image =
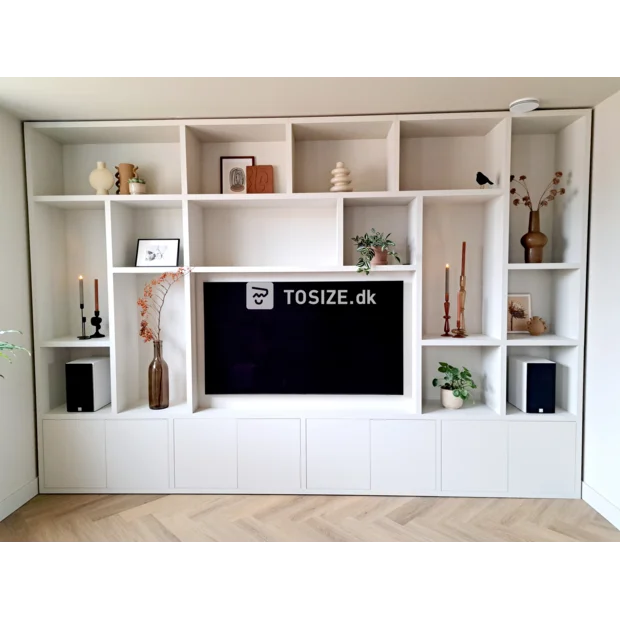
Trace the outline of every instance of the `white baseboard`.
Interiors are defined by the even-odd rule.
[[[620,509],[605,498],[585,483],[582,483],[582,499],[607,520],[615,527],[620,530]]]
[[[38,478],[34,478],[34,479],[0,502],[0,522],[38,494]]]

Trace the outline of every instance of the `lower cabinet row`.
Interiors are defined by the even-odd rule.
[[[93,489],[135,492],[164,492],[168,490],[236,490],[260,493],[291,493],[305,489],[311,492],[373,492],[389,494],[409,494],[506,495],[528,497],[578,497],[576,430],[575,422],[306,419],[177,419],[163,420],[43,420],[43,491]]]

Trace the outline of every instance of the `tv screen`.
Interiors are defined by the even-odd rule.
[[[403,395],[403,282],[374,282],[365,280],[358,282],[288,282],[204,283],[205,393],[210,394],[358,394]]]

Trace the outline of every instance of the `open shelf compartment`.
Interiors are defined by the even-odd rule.
[[[400,190],[411,190],[479,189],[475,174],[480,171],[494,183],[493,188],[501,188],[507,185],[509,179],[501,178],[508,146],[508,121],[500,115],[471,114],[466,117],[408,116],[400,116]]]
[[[137,303],[138,298],[142,297],[145,284],[155,278],[157,275],[114,274],[114,308],[116,320],[115,324],[113,366],[113,381],[116,385],[117,403],[117,413],[148,407],[148,367],[153,357],[153,344],[143,342],[139,335],[140,323],[141,319]],[[163,347],[163,357],[169,365],[170,402],[171,406],[184,405],[187,401],[185,321],[186,320],[184,287],[188,285],[186,278],[173,285],[168,293],[161,317],[161,324]]]
[[[132,163],[139,168],[138,173],[147,182],[147,191],[151,194],[177,194],[181,192],[180,128],[177,124],[166,124],[164,120],[138,123],[131,122],[91,123],[30,123],[25,128],[28,145],[28,174],[31,185],[30,193],[36,196],[93,195],[96,191],[89,185],[89,176],[99,160],[105,162],[109,170],[114,174],[119,163]],[[116,186],[109,191],[115,194]]]
[[[423,314],[422,329],[425,339],[442,336],[444,323],[445,265],[450,264],[450,301],[451,329],[456,327],[458,294],[461,269],[462,243],[466,241],[466,287],[465,324],[467,332],[473,337],[501,339],[504,333],[503,312],[504,307],[500,294],[503,277],[502,266],[503,257],[501,232],[504,224],[504,198],[498,197],[485,202],[461,202],[457,200],[444,201],[439,198],[431,200],[423,199]]]
[[[397,126],[391,118],[378,117],[374,118],[330,119],[305,119],[293,122],[292,128],[293,150],[293,191],[297,193],[320,192],[330,192],[331,171],[336,167],[337,162],[342,161],[351,172],[351,184],[354,190],[359,192],[397,190],[396,183],[390,183],[388,168],[395,165],[392,146]]]
[[[109,325],[105,222],[104,206],[101,202],[96,209],[67,209],[35,202],[30,205],[31,242],[35,251],[31,253],[35,335],[39,344],[81,335],[81,319],[79,295],[79,276],[83,275],[85,308],[84,315],[87,320],[87,335],[93,331],[89,323],[94,311],[94,280],[98,278],[99,292],[99,305],[102,321],[102,332],[108,334]]]
[[[550,360],[556,362],[556,414],[526,414],[507,402],[506,414],[511,419],[520,418],[534,420],[552,420],[556,421],[562,419],[576,420],[581,413],[582,392],[580,379],[582,370],[579,347],[573,346],[547,347],[543,346],[531,347],[520,347],[508,346],[508,356],[530,356]],[[509,388],[507,377],[507,395]]]
[[[544,112],[513,118],[512,126],[511,172],[517,177],[525,175],[534,207],[557,170],[563,172],[561,187],[566,188],[566,193],[540,209],[540,229],[549,239],[543,251],[543,261],[550,263],[570,263],[579,264],[585,260],[588,203],[589,199],[589,138],[591,118],[589,111],[576,111],[572,113],[556,113]],[[529,209],[522,205],[516,206],[510,205],[509,263],[525,263],[524,249],[519,240],[528,230]],[[518,193],[523,195],[522,188],[516,184]]]
[[[502,415],[502,410],[504,398],[501,373],[502,363],[502,347],[439,347],[429,346],[422,349],[422,379],[421,394],[423,403],[422,408],[423,413],[455,413],[443,408],[440,401],[440,388],[433,387],[432,382],[433,378],[443,378],[437,370],[441,361],[459,368],[466,367],[472,374],[473,380],[477,387],[472,393],[472,397],[457,414],[464,415],[471,414],[476,416],[491,417]]]
[[[274,165],[274,193],[287,193],[288,183],[288,168],[286,133],[286,124],[281,121],[252,121],[225,122],[214,121],[196,122],[184,128],[185,134],[187,173],[187,194],[217,194],[221,193],[220,158],[226,156],[255,157],[254,165]]]

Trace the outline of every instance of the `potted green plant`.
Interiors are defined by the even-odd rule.
[[[388,265],[388,256],[393,256],[400,264],[400,259],[397,253],[390,248],[395,247],[395,243],[389,239],[391,233],[385,235],[372,228],[370,233],[366,233],[362,236],[351,237],[351,240],[356,244],[360,257],[356,265],[358,273],[364,273],[368,275],[372,266],[383,265]]]
[[[4,341],[0,341],[0,357],[5,359],[12,363],[11,357],[4,352],[7,351],[14,355],[16,351],[24,351],[30,355],[30,352],[26,348]],[[17,330],[7,330],[3,331],[0,331],[0,335],[11,333],[17,333],[21,334],[21,332]],[[4,378],[3,375],[0,374],[0,377]]]
[[[441,387],[441,403],[444,408],[453,409],[459,409],[463,406],[464,402],[470,398],[470,390],[477,388],[468,369],[464,367],[460,370],[444,362],[440,362],[438,371],[444,375],[443,378],[434,378],[432,382],[434,387]]]
[[[134,195],[137,194],[146,194],[146,185],[145,180],[137,176],[128,180],[130,194]]]

